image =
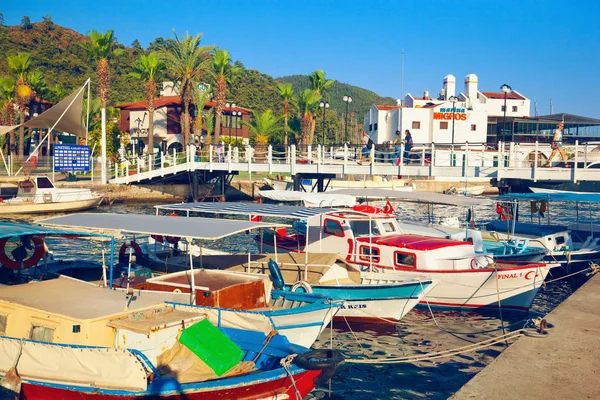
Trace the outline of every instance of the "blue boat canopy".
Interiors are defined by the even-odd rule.
[[[593,203],[600,203],[600,194],[596,193],[552,192],[547,192],[545,193],[513,193],[499,196],[499,199],[509,201],[513,200],[534,201],[567,201]]]
[[[525,235],[538,236],[540,237],[568,231],[568,227],[560,225],[535,225],[527,223],[516,222],[515,225],[515,233]],[[485,226],[488,231],[506,232],[512,230],[512,221],[508,226],[511,227],[507,229],[507,222],[505,221],[495,221],[489,223]]]
[[[104,237],[109,238],[112,236],[88,232],[75,231],[62,229],[60,228],[35,225],[29,224],[5,222],[0,221],[0,239],[16,237],[16,236],[33,235],[56,236],[68,236],[95,237]]]

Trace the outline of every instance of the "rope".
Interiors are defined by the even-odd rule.
[[[302,397],[298,389],[294,378],[292,373],[290,372],[289,367],[292,363],[297,354],[291,354],[281,359],[280,362],[281,365],[285,370],[290,378],[291,381],[295,391],[296,397],[298,399],[302,399]]]
[[[589,271],[591,271],[584,275],[586,276],[590,276],[600,272],[600,267],[599,265],[592,262],[590,262],[590,266],[587,268],[580,271],[569,274],[562,277],[557,278],[542,282],[544,286],[545,285],[569,278],[575,275],[583,274],[584,272]]]
[[[265,349],[268,345],[272,339],[277,333],[277,331],[276,330],[272,330],[265,338],[263,341],[263,345],[259,352],[256,355],[253,360],[253,362],[255,362]]]

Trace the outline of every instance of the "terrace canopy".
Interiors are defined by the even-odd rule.
[[[510,200],[533,201],[566,201],[592,203],[600,203],[600,194],[596,193],[573,193],[549,192],[547,193],[514,193],[500,196],[500,200],[512,201]]]
[[[156,210],[172,211],[200,212],[222,214],[234,214],[264,216],[298,219],[306,219],[311,217],[329,213],[336,210],[335,209],[319,207],[308,207],[264,204],[244,203],[225,202],[217,203],[185,203],[157,206]]]
[[[98,234],[87,232],[80,232],[50,227],[18,223],[4,222],[0,221],[0,239],[29,235],[60,236],[67,236],[72,237],[77,236],[90,237],[94,236],[99,237],[109,237],[106,235]]]

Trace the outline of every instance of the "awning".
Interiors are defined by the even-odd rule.
[[[535,201],[570,201],[577,202],[600,203],[600,194],[596,193],[580,193],[550,192],[543,193],[513,193],[499,196],[500,199],[508,201],[512,200]]]
[[[62,229],[51,227],[47,227],[20,223],[0,222],[0,239],[26,235],[64,236],[103,237],[109,237],[105,235],[87,232],[80,232]]]
[[[157,206],[157,209],[165,211],[181,211],[200,212],[222,214],[235,214],[279,217],[297,219],[305,219],[310,217],[329,213],[336,210],[331,208],[313,207],[288,206],[265,204],[243,203],[223,202],[217,203],[185,203]]]
[[[370,188],[350,188],[346,189],[341,189],[329,192],[333,194],[344,194],[354,196],[358,198],[380,199],[397,200],[401,201],[449,205],[456,206],[473,206],[486,204],[490,204],[492,200],[461,196],[448,195],[430,192],[417,192],[397,191],[388,189]]]
[[[270,200],[285,202],[298,201],[303,201],[306,206],[311,207],[353,207],[356,203],[356,197],[348,195],[344,195],[328,193],[310,193],[299,191],[275,190],[265,190],[259,191],[259,195]]]
[[[112,231],[191,238],[205,240],[216,240],[239,233],[260,228],[269,228],[286,226],[282,224],[206,218],[180,218],[164,216],[127,214],[81,213],[46,219],[38,222],[46,226],[55,226]]]

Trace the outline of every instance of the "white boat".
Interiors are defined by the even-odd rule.
[[[414,189],[413,185],[405,185],[404,181],[392,180],[364,180],[352,181],[337,179],[332,179],[327,185],[326,192],[333,191],[338,189],[353,188],[370,188],[391,189],[397,191],[401,191],[412,192]],[[273,189],[281,191],[285,190],[289,191],[293,190],[294,186],[293,180],[290,178],[264,178],[265,183],[273,188]],[[313,183],[311,179],[304,179],[299,183],[309,191]]]
[[[17,195],[12,198],[0,201],[0,214],[44,213],[74,211],[83,210],[99,206],[103,199],[103,195],[93,192],[89,189],[81,188],[56,188],[53,182],[47,176],[31,176],[13,181],[17,187]]]

